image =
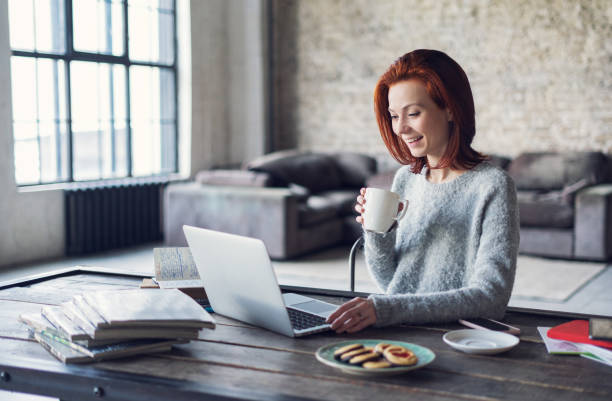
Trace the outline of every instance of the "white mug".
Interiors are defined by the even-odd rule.
[[[400,199],[398,194],[387,190],[376,188],[366,188],[365,197],[365,207],[363,228],[368,231],[379,233],[386,233],[396,221],[400,220],[406,213],[409,201]],[[402,210],[398,211],[400,203],[403,204]]]

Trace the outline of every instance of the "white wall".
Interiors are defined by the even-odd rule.
[[[205,1],[191,0],[191,23],[192,91],[192,129],[191,154],[191,174],[215,164],[223,163],[227,158],[227,148],[224,138],[228,129],[225,101],[226,95],[226,85],[228,81],[227,57],[227,33],[226,29],[227,7],[223,0],[209,0]]]
[[[8,265],[30,260],[52,258],[61,255],[64,249],[63,200],[61,191],[55,190],[36,192],[19,192],[15,182],[13,148],[11,98],[10,71],[10,54],[8,16],[8,1],[0,0],[0,266]]]
[[[265,10],[266,0],[209,0],[205,1],[191,0],[192,60],[192,119],[191,174],[212,166],[241,163],[264,153],[266,121],[266,14]]]
[[[274,36],[277,40],[274,51],[275,97],[274,122],[278,146],[331,151],[347,149],[369,153],[387,153],[379,134],[373,110],[372,95],[378,78],[396,58],[409,51],[420,48],[439,49],[450,55],[466,70],[474,95],[477,131],[474,143],[475,149],[488,153],[515,156],[523,152],[544,151],[572,152],[590,150],[612,153],[612,0],[554,0],[542,1],[520,0],[441,0],[433,1],[411,0],[323,0],[291,1],[275,0]]]
[[[234,164],[243,162],[263,153],[266,127],[265,85],[266,57],[265,8],[266,0],[179,0],[179,37],[184,39],[179,46],[179,85],[181,174],[192,176],[200,170],[215,165]],[[60,257],[64,251],[64,213],[62,192],[58,190],[19,191],[15,184],[14,171],[10,80],[10,54],[7,0],[0,0],[0,267],[36,260]]]
[[[228,26],[229,73],[230,84],[228,101],[230,141],[229,162],[236,163],[251,159],[264,153],[265,147],[266,117],[266,82],[265,78],[267,68],[266,45],[267,39],[265,2],[261,0],[233,0],[228,2],[229,8]]]

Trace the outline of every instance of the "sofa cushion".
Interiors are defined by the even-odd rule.
[[[300,227],[310,227],[337,218],[337,212],[336,205],[331,201],[325,197],[324,197],[314,195],[309,197],[306,201],[299,204],[298,209],[298,223]]]
[[[358,191],[354,190],[335,190],[322,192],[318,194],[309,196],[306,200],[299,205],[299,226],[304,227],[312,226],[332,219],[341,218],[345,216],[356,216],[356,212],[354,208]]]
[[[588,178],[592,185],[601,182],[605,179],[606,157],[600,152],[579,152],[563,154],[541,152],[543,153],[525,153],[513,160],[508,167],[508,171],[515,183],[518,190],[557,190],[574,184],[584,178]]]
[[[222,169],[218,170],[205,170],[198,172],[194,180],[202,184],[211,185],[245,186],[254,187],[264,187],[273,186],[273,178],[268,173],[242,170],[229,170]]]
[[[570,153],[565,155],[565,186],[573,185],[582,179],[587,179],[590,186],[604,182],[608,179],[607,175],[608,159],[602,152],[578,152],[576,153]]]
[[[326,203],[334,206],[337,215],[339,216],[356,215],[357,212],[353,209],[356,203],[356,199],[359,194],[359,190],[356,187],[355,189],[345,190],[337,190],[325,191],[310,197],[314,198],[313,201],[317,202],[316,198],[323,198]]]
[[[288,188],[291,193],[294,197],[298,198],[298,201],[305,201],[311,194],[310,190],[307,188],[297,184],[291,183],[288,186]]]
[[[282,151],[265,155],[250,162],[247,166],[248,170],[268,173],[273,177],[286,185],[293,183],[300,185],[307,188],[313,193],[320,192],[326,190],[339,188],[341,184],[339,172],[332,156],[326,154],[294,151]]]
[[[277,151],[263,155],[243,165],[243,169],[251,169],[251,167],[255,167],[266,164],[274,162],[281,159],[289,158],[297,156],[305,152],[293,149],[288,150]]]
[[[348,152],[340,152],[332,155],[333,158],[338,168],[340,180],[343,187],[354,188],[359,188],[365,186],[366,180],[377,172],[377,162],[375,158],[364,154]]]
[[[569,202],[563,191],[551,191],[543,193],[536,191],[523,191],[517,191],[520,221],[521,226],[556,228],[571,228],[574,224],[574,212],[573,203]]]
[[[511,161],[511,159],[500,155],[489,155],[487,159],[488,162],[493,165],[502,169],[506,169],[509,165]]]

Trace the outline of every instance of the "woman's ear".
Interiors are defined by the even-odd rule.
[[[446,111],[447,119],[448,122],[453,122],[453,118],[452,114],[448,108],[446,108],[445,111]]]

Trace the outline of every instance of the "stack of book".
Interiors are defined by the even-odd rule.
[[[44,306],[40,313],[20,315],[19,320],[28,326],[36,340],[53,355],[64,363],[82,363],[148,353],[167,351],[175,344],[185,343],[197,338],[201,329],[206,328],[214,329],[215,321],[199,304],[190,297],[177,289],[137,289],[131,290],[99,291],[74,296],[70,301],[58,306]]]

